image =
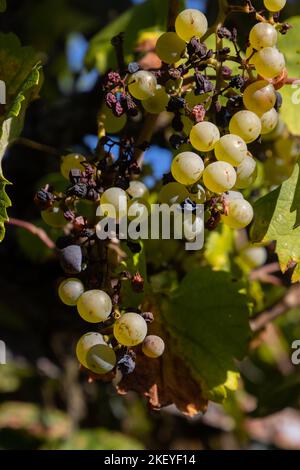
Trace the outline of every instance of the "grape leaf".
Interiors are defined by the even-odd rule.
[[[137,352],[137,369],[129,376],[124,378],[119,387],[120,393],[132,389],[147,396],[152,407],[159,408],[173,402],[182,411],[190,415],[205,410],[209,399],[220,403],[227,397],[230,390],[236,389],[239,374],[234,359],[242,359],[246,352],[250,333],[248,318],[247,298],[239,293],[240,285],[232,280],[230,274],[223,272],[215,272],[208,268],[197,268],[186,275],[178,289],[172,295],[169,302],[163,301],[159,308],[155,307],[155,322],[149,326],[149,334],[157,334],[163,338],[166,346],[163,356],[156,360],[150,359]],[[149,309],[153,310],[153,305],[150,305]],[[153,304],[153,295],[150,300]]]
[[[276,252],[278,256],[281,269],[284,272],[295,264],[296,266],[292,278],[292,282],[296,282],[300,280],[300,187],[299,161],[298,161],[290,178],[276,189],[258,200],[254,205],[255,219],[251,231],[251,237],[254,242],[265,241],[276,241]]]
[[[164,31],[166,27],[168,11],[168,2],[162,2],[159,0],[148,0],[127,10],[114,21],[109,24],[91,39],[85,60],[85,64],[89,70],[94,67],[104,73],[107,69],[116,67],[116,62],[114,50],[111,44],[111,38],[121,32],[125,32],[124,41],[124,49],[126,60],[130,61],[133,57],[131,55],[138,37],[139,32],[146,30]],[[184,1],[180,0],[180,9],[184,9]]]
[[[22,47],[18,38],[13,34],[8,34],[0,33],[0,76],[3,84],[2,89],[6,96],[0,96],[3,103],[4,112],[0,115],[0,241],[4,239],[5,229],[4,223],[8,220],[7,209],[12,203],[6,193],[5,187],[9,183],[3,175],[1,168],[1,161],[8,147],[21,133],[23,126],[25,112],[28,105],[38,95],[40,79],[40,66],[38,58],[33,49],[29,47]]]
[[[289,77],[294,78],[299,78],[299,83],[297,84],[284,86],[280,91],[283,98],[283,104],[281,110],[281,114],[284,121],[287,125],[291,133],[296,135],[300,135],[300,122],[299,118],[300,106],[300,56],[299,49],[297,46],[300,33],[300,17],[296,16],[288,19],[287,22],[292,25],[292,29],[285,35],[279,35],[278,48],[284,53],[286,61]]]

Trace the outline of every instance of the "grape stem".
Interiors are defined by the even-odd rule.
[[[46,144],[42,144],[27,138],[21,137],[20,137],[13,142],[14,145],[20,145],[28,147],[42,152],[45,153],[57,156],[60,156],[65,152],[63,151],[47,145]]]
[[[29,222],[14,218],[9,218],[9,219],[6,223],[9,225],[20,227],[37,236],[49,249],[54,250],[55,248],[55,243],[49,237],[45,231],[41,228]]]

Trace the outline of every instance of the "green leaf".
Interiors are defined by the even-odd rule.
[[[0,241],[3,240],[5,232],[5,223],[8,219],[6,209],[11,206],[11,202],[6,193],[5,186],[10,183],[4,178],[1,168],[1,161],[8,147],[20,134],[22,130],[26,108],[31,101],[37,97],[39,89],[40,77],[40,66],[38,58],[33,49],[29,47],[22,47],[18,38],[13,34],[8,34],[0,33],[0,76],[5,85],[5,97],[0,97],[5,99],[4,111],[0,118]]]
[[[5,11],[7,6],[6,1],[7,0],[0,0],[0,13],[4,12]]]
[[[300,106],[300,48],[298,47],[300,31],[300,16],[288,18],[287,22],[292,25],[292,29],[285,35],[279,35],[278,47],[285,55],[289,78],[299,78],[299,84],[289,85],[284,86],[280,91],[283,98],[283,104],[281,110],[281,114],[284,121],[287,125],[291,133],[298,135],[300,135],[300,122],[299,118]]]
[[[183,280],[180,286],[172,297],[170,306],[163,314],[164,320],[173,340],[174,350],[185,362],[193,377],[199,384],[205,398],[220,402],[226,398],[229,390],[234,390],[237,386],[238,371],[234,359],[242,359],[246,352],[250,333],[248,318],[247,298],[239,292],[241,286],[237,282],[233,282],[230,275],[224,272],[215,272],[208,268],[198,268],[188,273]]]
[[[112,68],[116,66],[114,50],[111,44],[112,37],[122,32],[125,32],[124,41],[124,47],[125,57],[131,61],[131,55],[140,31],[147,30],[151,30],[162,31],[166,30],[167,17],[168,13],[168,2],[163,2],[159,0],[147,0],[143,3],[135,6],[127,10],[114,21],[109,24],[92,38],[86,55],[85,62],[86,66],[90,69],[94,67],[98,68],[101,72],[105,72],[108,68]],[[180,7],[184,9],[184,2],[180,0]]]
[[[291,177],[275,190],[260,199],[254,205],[255,217],[251,232],[251,237],[254,242],[265,241],[276,241],[276,252],[278,256],[281,269],[284,272],[296,262],[296,266],[292,278],[292,282],[296,282],[300,280],[300,267],[299,263],[300,259],[300,185],[299,162],[297,162]]]

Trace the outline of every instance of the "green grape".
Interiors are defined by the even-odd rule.
[[[263,135],[271,133],[276,127],[279,121],[279,115],[274,107],[272,109],[265,113],[261,116],[262,129],[261,134]]]
[[[209,191],[216,193],[222,193],[226,191],[231,189],[235,184],[236,180],[236,173],[232,165],[226,162],[218,161],[210,164],[206,167],[203,173],[203,180],[204,184]]]
[[[277,12],[283,9],[286,3],[286,0],[264,0],[264,4],[267,9],[272,12]]]
[[[129,195],[133,198],[148,198],[149,196],[149,192],[147,187],[143,182],[136,180],[132,180],[131,182],[130,180],[129,188],[126,190]]]
[[[204,165],[203,161],[200,156],[192,152],[182,152],[175,157],[172,162],[171,169],[172,174],[175,180],[180,183],[184,185],[189,185],[193,184],[199,180],[202,174],[204,169]]]
[[[180,59],[184,52],[186,47],[186,43],[174,32],[166,32],[161,35],[157,41],[155,50],[160,59],[167,64],[171,64],[176,62]]]
[[[190,141],[193,147],[198,150],[203,152],[207,152],[213,150],[217,142],[220,138],[220,134],[219,130],[216,125],[207,121],[203,121],[198,123],[192,127],[190,134]]]
[[[116,187],[112,187],[103,192],[100,199],[100,206],[106,205],[107,207],[102,209],[107,209],[107,216],[119,219],[127,215],[127,202],[128,198],[127,194],[123,189]]]
[[[203,204],[206,200],[206,192],[204,187],[198,183],[191,188],[191,192],[189,193],[189,197],[194,203],[199,204]]]
[[[87,368],[93,372],[93,373],[102,375],[107,373],[111,371],[115,367],[116,363],[116,355],[114,351],[111,347],[106,344],[98,344],[91,347],[87,353],[86,360]]]
[[[279,52],[277,48],[273,47],[266,47],[257,52],[254,57],[254,63],[257,73],[263,77],[269,79],[274,78],[281,74],[285,67],[285,60],[283,54]]]
[[[120,344],[128,347],[137,345],[143,342],[147,334],[147,324],[143,317],[138,314],[133,312],[129,312],[121,316],[114,324],[113,333],[116,339]]]
[[[208,24],[206,16],[198,10],[194,9],[187,9],[179,13],[175,21],[175,28],[176,32],[180,38],[189,43],[192,37],[196,36],[200,38],[205,34],[208,28]]]
[[[235,166],[239,165],[246,156],[248,152],[247,145],[242,138],[236,135],[232,134],[229,134],[222,136],[220,140],[216,143],[214,151],[216,156],[217,160],[224,161],[231,164],[231,165]]]
[[[253,142],[258,138],[261,133],[261,121],[258,116],[254,112],[243,110],[238,112],[232,117],[230,121],[229,126],[230,133],[235,134],[239,136],[247,143]]]
[[[128,209],[128,218],[129,220],[133,220],[137,218],[138,217],[141,222],[145,220],[149,217],[150,213],[150,207],[145,200],[141,199],[134,199],[129,202]]]
[[[79,298],[77,304],[77,309],[80,316],[86,321],[92,323],[96,323],[104,321],[108,318],[111,312],[112,308],[112,304],[111,300],[109,296],[106,292],[96,289],[92,289],[84,292]]]
[[[60,284],[58,290],[58,294],[62,302],[66,305],[71,306],[75,306],[80,296],[84,291],[84,286],[83,284],[79,279],[75,278],[70,278],[63,280]]]
[[[98,123],[99,125],[104,127],[107,134],[114,134],[120,132],[125,126],[127,122],[127,117],[125,113],[119,117],[115,116],[112,110],[109,108],[104,104],[103,104],[100,110],[98,118]]]
[[[67,222],[62,211],[59,206],[54,205],[48,209],[41,211],[41,216],[45,223],[51,227],[56,228],[62,228]]]
[[[165,111],[169,101],[169,96],[166,92],[165,88],[160,85],[157,85],[154,95],[147,99],[142,101],[143,106],[146,111],[152,114],[158,114],[164,111]]]
[[[160,357],[163,353],[165,348],[165,344],[163,340],[159,336],[155,335],[148,335],[144,340],[142,346],[142,350],[144,354],[148,357],[152,358],[156,358]]]
[[[159,193],[158,198],[159,202],[163,204],[173,205],[174,204],[180,204],[186,199],[189,197],[189,193],[185,186],[182,185],[176,182],[172,182],[163,186]]]
[[[276,102],[276,94],[273,85],[268,82],[264,80],[258,80],[247,87],[244,91],[243,97],[243,101],[245,106],[248,110],[253,112],[260,116],[272,109]]]
[[[228,214],[226,215],[222,215],[221,218],[224,224],[234,229],[240,229],[244,228],[249,225],[253,218],[253,209],[249,202],[244,199],[235,199],[233,200],[229,200],[228,207],[227,206]]]
[[[94,332],[89,332],[85,334],[78,340],[76,347],[76,353],[78,360],[83,366],[87,368],[87,364],[86,360],[88,351],[94,346],[100,344],[106,344],[103,337],[100,333]]]
[[[68,181],[69,179],[69,174],[72,169],[78,169],[82,171],[84,170],[84,166],[81,163],[86,161],[86,158],[82,155],[74,153],[73,153],[61,157],[61,161],[60,168],[61,173]]]
[[[237,168],[236,173],[237,171],[237,177],[235,187],[239,189],[244,189],[250,186],[255,182],[257,175],[257,167],[256,162],[252,156],[247,156]]]
[[[278,36],[276,29],[270,24],[261,22],[255,25],[250,31],[249,40],[251,45],[254,49],[259,50],[266,47],[272,47],[276,45]]]
[[[243,250],[240,255],[243,261],[252,269],[254,269],[264,265],[266,263],[267,259],[267,252],[266,248],[262,247],[257,247],[253,246],[255,247],[249,247]]]
[[[240,199],[244,199],[243,194],[237,191],[229,190],[231,191],[227,191],[225,194],[226,199],[231,200]]]
[[[155,76],[151,72],[147,71],[140,70],[130,76],[129,81],[128,88],[131,95],[139,100],[145,100],[150,97],[154,95],[157,85],[157,81]]]

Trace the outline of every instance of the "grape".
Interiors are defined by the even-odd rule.
[[[152,114],[158,114],[166,110],[167,105],[169,101],[169,96],[166,92],[165,88],[160,85],[157,85],[154,95],[147,99],[142,101],[143,106],[146,111]]]
[[[261,116],[268,111],[273,108],[276,102],[276,94],[273,85],[268,82],[264,80],[259,80],[249,85],[244,91],[243,98],[244,105],[247,109],[255,113],[259,116]]]
[[[205,152],[210,151],[214,149],[215,145],[220,138],[220,134],[217,126],[212,123],[205,121],[199,123],[194,125],[190,133],[190,141],[193,147],[200,151]]]
[[[172,161],[171,170],[173,176],[176,181],[180,183],[185,185],[189,185],[193,184],[199,180],[202,174],[204,169],[204,165],[203,161],[200,156],[192,152],[182,152],[177,155]]]
[[[159,336],[155,335],[148,335],[144,340],[142,346],[142,350],[145,355],[151,358],[156,358],[162,355],[164,351],[165,347],[164,341]]]
[[[240,199],[244,199],[244,198],[241,192],[230,190],[232,191],[227,191],[225,195],[226,199],[231,200]]]
[[[267,9],[272,12],[277,12],[283,9],[286,3],[286,0],[264,0],[264,4]]]
[[[187,189],[182,185],[176,182],[172,182],[163,186],[158,196],[159,202],[161,203],[170,204],[168,205],[178,204],[182,203],[185,199],[189,197],[189,193]]]
[[[79,298],[77,304],[77,309],[80,316],[86,321],[92,323],[96,323],[104,321],[108,318],[111,312],[112,308],[112,303],[110,298],[106,292],[96,289],[85,291]]]
[[[180,59],[184,52],[186,47],[186,43],[174,32],[166,32],[161,35],[157,41],[155,50],[160,59],[167,64],[171,64],[176,62]]]
[[[278,35],[276,29],[272,25],[268,23],[263,23],[258,23],[251,29],[249,37],[250,43],[253,48],[257,50],[267,47],[272,47],[276,45]]]
[[[127,189],[127,193],[133,198],[146,198],[149,196],[149,192],[148,189],[144,183],[140,181],[134,180],[132,181],[130,181],[129,188]]]
[[[59,258],[60,264],[63,270],[68,274],[77,274],[81,272],[82,268],[82,250],[80,246],[72,244],[65,247],[59,250],[58,255],[59,253]]]
[[[61,161],[60,168],[61,173],[64,177],[65,178],[69,180],[69,174],[72,169],[78,169],[82,171],[84,170],[84,165],[83,167],[82,162],[86,161],[86,158],[82,155],[74,153],[72,153],[61,157]]]
[[[117,133],[123,129],[126,124],[127,120],[127,117],[125,113],[118,117],[114,115],[113,111],[104,104],[103,104],[100,110],[98,118],[98,123],[101,128],[102,125],[105,129],[106,133],[110,134],[114,134]]]
[[[115,367],[116,361],[116,355],[114,351],[111,347],[106,344],[96,344],[89,349],[86,356],[86,360],[87,368],[93,372],[97,374],[105,374],[111,371]]]
[[[277,48],[273,47],[266,47],[257,52],[254,57],[254,64],[258,74],[265,78],[269,78],[269,79],[277,77],[282,72],[285,67],[285,60],[283,54],[279,52]]]
[[[131,75],[129,79],[129,83],[128,88],[131,95],[136,98],[140,100],[144,100],[154,95],[157,85],[157,81],[155,76],[150,72],[141,70]]]
[[[251,156],[247,156],[243,161],[237,168],[236,173],[237,171],[237,177],[235,187],[239,189],[243,189],[248,187],[252,185],[256,179],[257,175],[257,166],[255,160]]]
[[[176,32],[180,38],[189,43],[192,37],[196,36],[200,38],[205,34],[208,28],[208,24],[206,16],[201,12],[195,9],[187,9],[179,13],[175,21],[175,28]]]
[[[263,135],[271,133],[276,127],[278,123],[279,119],[279,115],[276,110],[277,109],[273,108],[261,116],[262,129],[261,134]]]
[[[238,135],[247,143],[255,141],[259,136],[261,132],[261,122],[258,116],[254,113],[250,111],[243,110],[238,112],[232,117],[230,121],[229,126],[230,133]]]
[[[41,211],[41,216],[45,223],[50,226],[54,228],[60,228],[64,226],[67,222],[64,216],[64,212],[61,210],[59,206],[54,205],[48,209]]]
[[[194,203],[199,204],[203,204],[206,200],[206,192],[204,187],[198,183],[192,188],[190,194],[189,192],[189,197]]]
[[[125,314],[114,323],[113,333],[116,339],[121,345],[128,346],[134,346],[142,342],[146,336],[147,332],[147,324],[143,317],[135,312],[130,312]]]
[[[253,209],[249,202],[244,199],[235,199],[233,200],[229,200],[228,205],[228,215],[222,215],[221,218],[224,224],[234,229],[240,229],[244,228],[249,225],[253,218]]]
[[[89,350],[94,346],[100,344],[106,344],[101,334],[96,332],[88,332],[81,337],[77,343],[76,348],[76,353],[78,360],[83,366],[87,368],[86,357]]]
[[[108,208],[108,217],[115,218],[119,219],[123,217],[127,214],[127,198],[128,198],[127,194],[123,189],[116,187],[112,187],[103,192],[100,199],[100,206],[105,204],[106,205],[110,205],[112,209]]]
[[[239,165],[246,156],[248,152],[246,143],[244,142],[242,138],[236,135],[232,134],[228,134],[221,137],[221,139],[217,142],[214,150],[217,160],[224,161],[231,164],[231,165],[235,166]]]
[[[262,247],[257,247],[253,246],[255,247],[249,247],[243,250],[240,255],[243,261],[252,269],[257,268],[265,264],[265,263],[267,259],[267,252],[266,248]]]
[[[183,229],[182,233],[183,233],[185,239],[190,242],[195,240],[196,236],[200,235],[204,230],[204,225],[203,221],[201,217],[198,217],[193,214],[192,217],[188,216],[183,218]]]
[[[58,294],[62,302],[66,305],[71,306],[75,306],[77,303],[78,299],[80,296],[84,291],[84,286],[82,282],[78,279],[76,278],[70,278],[63,280],[60,284],[58,290]]]
[[[203,181],[206,188],[212,192],[221,193],[230,189],[235,185],[236,179],[236,173],[232,165],[226,162],[219,161],[209,164],[205,169],[203,175]]]

